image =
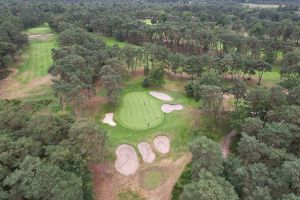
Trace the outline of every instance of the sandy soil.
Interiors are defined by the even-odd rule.
[[[142,156],[142,160],[146,163],[151,163],[155,160],[156,156],[154,153],[150,144],[146,142],[142,142],[138,144],[138,148],[140,153]]]
[[[135,150],[132,146],[125,144],[123,144],[119,146],[116,151],[117,159],[115,163],[115,166],[117,170],[118,171],[122,174],[126,176],[132,175],[133,174],[138,170],[139,164],[138,158]]]
[[[222,144],[222,153],[224,158],[227,158],[228,154],[229,156],[230,150],[230,145],[232,140],[235,135],[236,137],[237,132],[234,130],[232,130],[229,134],[224,137]]]
[[[106,113],[104,119],[102,121],[103,123],[108,124],[111,126],[116,126],[117,125],[113,118],[114,117],[114,113]]]
[[[12,69],[8,69],[12,71],[12,72],[7,78],[0,81],[0,99],[14,99],[23,98],[29,96],[33,93],[35,94],[33,95],[38,95],[37,91],[42,90],[39,92],[43,93],[43,86],[47,85],[51,85],[52,83],[51,79],[55,78],[49,74],[43,77],[35,79],[26,84],[23,84],[14,79],[13,78],[17,72],[17,70],[13,68]]]
[[[163,159],[158,162],[152,164],[142,165],[138,171],[134,175],[130,176],[125,176],[117,172],[112,164],[108,163],[98,164],[92,166],[91,171],[93,175],[94,188],[95,194],[95,200],[117,200],[118,192],[122,191],[126,191],[130,190],[139,193],[143,197],[148,200],[170,200],[172,190],[177,180],[181,174],[187,164],[191,161],[191,157],[192,157],[190,153],[186,153],[174,161],[170,159]],[[163,184],[159,187],[154,190],[148,190],[140,185],[140,179],[141,173],[145,170],[153,168],[154,167],[158,167],[164,170],[167,178]]]
[[[54,35],[55,34],[30,34],[32,35],[28,35],[29,40],[38,40],[45,41],[50,40],[48,39]]]
[[[161,108],[161,110],[165,113],[170,113],[174,111],[176,111],[183,110],[183,106],[180,104],[163,104]]]
[[[170,141],[168,137],[166,136],[160,135],[162,136],[158,136],[154,138],[153,143],[157,151],[163,154],[169,153],[170,149]]]
[[[152,91],[148,93],[150,94],[150,95],[160,100],[167,101],[171,101],[172,99],[169,95],[161,92]]]

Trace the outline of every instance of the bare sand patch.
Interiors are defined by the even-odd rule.
[[[116,151],[117,159],[115,163],[115,166],[117,170],[118,171],[122,174],[127,176],[130,175],[134,174],[138,169],[139,165],[138,158],[135,150],[132,146],[125,144],[123,144],[119,146]]]
[[[162,136],[159,136],[155,137],[153,143],[157,151],[163,154],[169,153],[170,149],[170,141],[168,137],[166,136],[160,135]]]
[[[50,40],[48,39],[54,35],[55,34],[30,34],[32,35],[28,35],[29,40],[36,40],[45,41]]]
[[[179,104],[163,104],[161,108],[161,110],[165,113],[170,113],[174,111],[184,110],[183,109],[183,105]]]
[[[142,156],[142,160],[146,163],[152,163],[155,159],[156,157],[154,153],[150,144],[146,142],[142,142],[138,144],[138,148],[140,153]]]
[[[158,99],[165,101],[171,101],[172,99],[172,97],[165,93],[154,91],[149,92],[150,95]]]
[[[103,123],[108,124],[111,126],[116,126],[117,125],[115,121],[113,120],[114,114],[115,113],[106,113],[104,119],[102,121]]]

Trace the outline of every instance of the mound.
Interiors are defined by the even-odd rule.
[[[114,115],[114,113],[106,113],[104,119],[102,121],[103,123],[108,124],[111,126],[116,126],[116,124],[113,119]]]
[[[170,141],[168,137],[166,136],[159,136],[155,137],[153,142],[155,147],[157,151],[163,154],[165,154],[169,152],[170,150]]]
[[[138,148],[140,153],[142,156],[143,161],[146,163],[152,163],[155,159],[156,157],[154,153],[150,144],[146,142],[142,142],[138,144]]]
[[[170,113],[174,111],[182,110],[183,108],[184,107],[180,104],[163,104],[161,108],[161,110],[165,113]]]
[[[172,99],[172,97],[171,97],[167,94],[160,92],[152,91],[148,93],[150,94],[150,95],[158,99],[165,101],[171,101]]]
[[[147,170],[142,171],[141,173],[140,180],[139,178],[141,185],[145,188],[146,188],[150,190],[153,190],[157,188],[165,182],[166,178],[166,177],[162,169],[157,167],[154,167]]]
[[[118,171],[122,174],[127,176],[130,175],[134,174],[137,170],[139,166],[139,164],[137,156],[135,149],[131,146],[126,144],[123,144],[118,147],[116,151],[117,159],[115,163],[115,166],[117,170]]]

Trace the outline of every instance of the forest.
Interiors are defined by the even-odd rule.
[[[298,0],[202,1],[153,0],[149,1],[103,0],[78,1],[0,0],[0,199],[38,200],[42,199],[53,200],[91,199],[118,200],[166,199],[179,200],[300,200],[300,9]]]

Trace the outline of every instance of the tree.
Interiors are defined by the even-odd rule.
[[[212,199],[217,200],[221,200],[225,199],[230,200],[235,200],[239,199],[238,196],[234,190],[234,187],[227,181],[223,178],[218,176],[214,176],[212,173],[208,172],[203,172],[199,174],[199,181],[188,184],[184,187],[184,191],[182,197],[183,200],[210,200]]]
[[[105,88],[107,92],[108,100],[111,105],[115,105],[117,104],[119,99],[120,85],[121,78],[119,74],[117,74],[115,70],[109,65],[104,65],[106,66],[103,66],[100,73],[101,75],[101,79]]]
[[[256,136],[259,130],[263,128],[264,124],[260,119],[256,118],[253,118],[249,117],[245,119],[242,125],[242,130],[250,136]]]
[[[106,139],[106,134],[107,133],[102,130],[96,125],[88,121],[82,120],[84,121],[79,121],[73,124],[68,133],[69,139],[70,140],[66,141],[72,151],[76,152],[80,152],[83,159],[87,161],[87,163],[96,162],[98,162],[104,159],[105,145]]]
[[[298,105],[299,107],[300,103],[300,85],[296,87],[295,87],[290,90],[287,98],[289,103],[291,104]]]
[[[245,97],[247,91],[246,86],[246,84],[242,81],[238,79],[236,79],[235,78],[234,83],[232,90],[233,95],[234,93],[235,99],[235,105],[237,109],[238,103],[239,105],[240,99],[241,99]]]
[[[189,147],[191,151],[193,156],[192,159],[192,177],[195,181],[199,179],[199,173],[205,171],[209,171],[216,175],[221,174],[223,169],[222,162],[223,164],[223,160],[220,147],[219,144],[216,143],[209,139],[205,137],[199,137],[190,143]]]
[[[268,63],[263,61],[257,60],[259,61],[256,61],[255,65],[255,69],[258,73],[258,80],[257,85],[260,85],[261,83],[262,77],[265,72],[270,72],[272,70],[272,66]]]
[[[16,195],[19,192],[24,195],[24,197],[32,199],[42,199],[51,200],[60,199],[64,200],[75,199],[83,199],[82,186],[82,180],[72,173],[63,171],[56,166],[47,163],[43,163],[39,158],[27,156],[24,160],[20,165],[20,169],[17,170],[5,179],[4,184],[8,186],[13,187],[17,191]]]
[[[203,106],[206,111],[211,112],[212,112],[214,117],[215,121],[217,121],[217,117],[222,107],[223,103],[223,97],[222,93],[221,88],[217,86],[207,85],[200,85],[200,87],[196,88],[194,88],[194,97],[199,97],[201,98],[203,102]]]

